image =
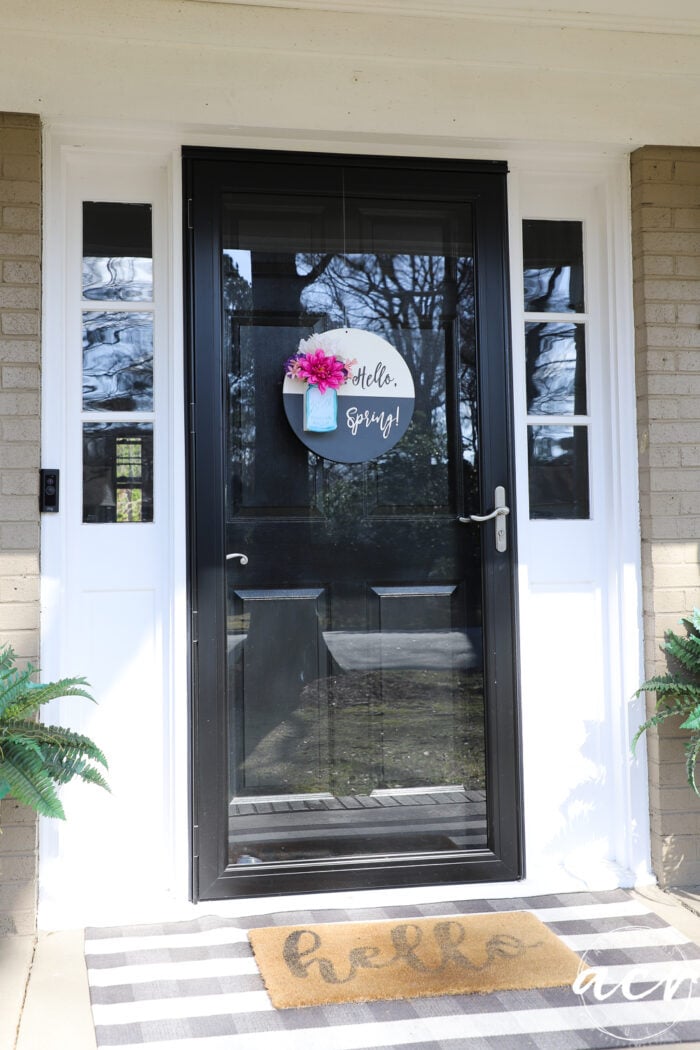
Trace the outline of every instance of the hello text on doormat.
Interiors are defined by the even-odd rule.
[[[580,969],[580,958],[532,914],[523,911],[370,923],[340,923],[258,928],[248,932],[257,963],[274,1006],[281,1008],[308,1006],[334,1003],[456,994],[485,993],[496,991],[571,985]]]

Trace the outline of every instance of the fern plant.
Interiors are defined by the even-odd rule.
[[[69,696],[81,696],[93,701],[84,678],[69,678],[45,684],[35,684],[30,679],[35,669],[29,664],[23,671],[16,668],[16,655],[10,646],[0,651],[0,799],[11,793],[17,800],[30,806],[44,816],[65,819],[63,807],[57,793],[57,787],[76,777],[110,790],[99,767],[107,768],[107,762],[102,752],[89,738],[62,727],[46,725],[35,719],[41,706],[54,699]]]
[[[682,637],[671,631],[666,632],[663,650],[666,654],[669,673],[652,677],[641,685],[635,695],[647,692],[656,692],[656,712],[639,727],[633,739],[632,746],[633,751],[640,736],[648,729],[672,717],[683,718],[679,728],[690,730],[690,734],[685,744],[687,781],[694,792],[700,796],[700,791],[696,778],[696,766],[700,752],[700,610],[694,609],[691,615],[681,621],[686,630],[686,636]]]

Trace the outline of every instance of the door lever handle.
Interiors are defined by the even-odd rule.
[[[496,550],[501,553],[507,551],[507,532],[504,518],[511,512],[505,501],[505,487],[497,486],[494,491],[494,510],[487,515],[471,515],[467,517],[460,516],[458,520],[463,524],[476,523],[483,523],[491,520],[495,521],[495,540]]]
[[[240,553],[231,553],[226,555],[226,561],[234,559],[240,559],[241,565],[246,566],[249,560],[247,555]]]

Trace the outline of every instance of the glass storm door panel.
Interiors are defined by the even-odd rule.
[[[200,899],[271,892],[520,876],[521,847],[512,631],[512,517],[507,525],[508,550],[496,550],[494,523],[472,524],[468,515],[490,513],[497,484],[511,492],[504,271],[505,177],[501,166],[188,150],[185,169],[191,228],[188,239],[192,446],[190,460],[193,640],[193,895]],[[351,357],[353,330],[381,336],[407,364],[416,391],[411,424],[395,446],[361,462],[338,462],[310,449],[287,421],[282,396],[285,365],[304,339],[343,329]]]

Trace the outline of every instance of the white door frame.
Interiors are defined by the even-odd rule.
[[[42,465],[62,469],[61,513],[42,518],[42,674],[89,674],[100,703],[97,707],[59,701],[50,716],[92,734],[112,759],[112,797],[83,786],[66,790],[67,824],[41,822],[40,924],[45,927],[189,914],[188,767],[188,706],[185,445],[180,145],[316,149],[317,142],[130,128],[107,134],[96,128],[64,125],[45,129]],[[641,719],[641,703],[629,701],[642,673],[640,559],[638,513],[628,158],[624,150],[567,152],[519,144],[475,144],[468,149],[425,141],[412,145],[383,143],[381,149],[352,142],[353,152],[508,159],[518,521],[521,686],[524,766],[526,881],[487,887],[490,896],[650,882],[646,766],[628,756],[632,729]],[[82,199],[140,200],[149,192],[153,196],[156,281],[156,518],[152,526],[94,526],[80,523],[80,239],[75,227],[76,203]],[[527,510],[522,302],[521,215],[532,218],[583,218],[586,231],[586,269],[591,309],[589,345],[592,508],[591,522],[530,522]],[[401,899],[479,898],[485,886],[401,890]],[[251,902],[224,902],[221,911],[251,910]],[[328,895],[335,907],[359,895]],[[328,141],[323,148],[347,151],[348,143]],[[370,898],[380,900],[397,891],[371,891]],[[285,902],[274,898],[266,907],[278,911]]]

